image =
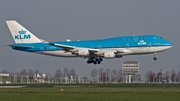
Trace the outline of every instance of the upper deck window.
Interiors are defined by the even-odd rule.
[[[134,39],[131,38],[126,38],[122,39],[119,40],[123,41],[130,41]]]
[[[141,38],[138,40],[148,40],[148,38]]]

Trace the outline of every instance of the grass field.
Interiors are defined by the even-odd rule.
[[[9,89],[1,88],[0,91],[0,101],[180,101],[180,88],[18,88]]]

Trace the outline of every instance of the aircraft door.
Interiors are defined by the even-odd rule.
[[[149,42],[148,45],[148,51],[151,52],[151,42]]]
[[[148,43],[148,48],[151,48],[151,42]]]
[[[138,42],[138,40],[139,40],[137,36],[134,35],[134,42]]]
[[[44,49],[44,47],[40,47],[40,53],[43,53]]]
[[[126,43],[126,49],[129,49],[129,43]]]
[[[101,47],[100,43],[98,46],[99,50]]]

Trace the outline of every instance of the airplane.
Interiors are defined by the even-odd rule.
[[[33,34],[17,22],[18,21],[12,20],[5,21],[6,22],[12,36],[15,42],[14,44],[9,45],[7,46],[11,46],[11,48],[15,50],[34,53],[53,56],[60,57],[79,57],[87,59],[87,63],[90,64],[100,64],[104,60],[102,59],[107,59],[122,58],[123,56],[130,55],[155,54],[153,60],[157,60],[157,53],[167,50],[173,47],[173,44],[169,41],[157,35],[137,35],[116,37],[103,39],[93,40],[77,40],[73,41],[68,39],[66,41],[56,42],[48,42],[38,38]]]

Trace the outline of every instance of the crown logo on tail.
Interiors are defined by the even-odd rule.
[[[26,34],[26,31],[22,30],[18,32],[20,33],[18,34]]]

